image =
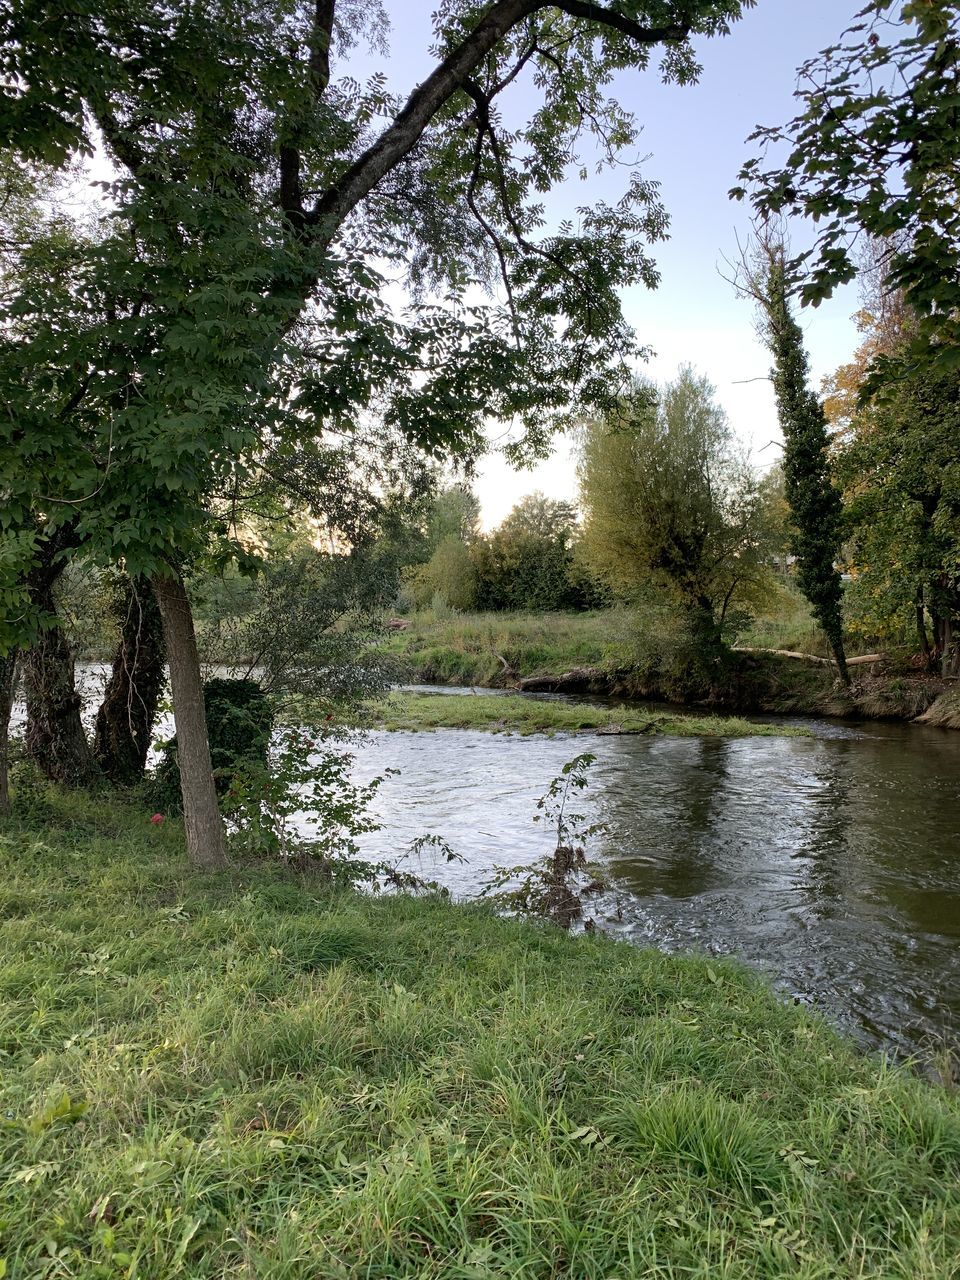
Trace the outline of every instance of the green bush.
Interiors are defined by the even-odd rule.
[[[216,678],[204,684],[204,700],[211,757],[218,795],[222,798],[228,790],[239,766],[253,764],[266,766],[268,748],[273,727],[273,715],[270,703],[257,682],[247,679]],[[181,802],[176,735],[165,744],[156,772],[153,791],[154,803],[167,812],[180,812]]]

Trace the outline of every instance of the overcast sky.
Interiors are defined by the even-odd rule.
[[[643,123],[640,151],[644,174],[661,182],[663,198],[671,218],[671,239],[654,250],[663,280],[656,291],[634,288],[625,295],[625,310],[641,341],[656,351],[646,370],[657,380],[673,377],[679,363],[688,362],[711,379],[736,431],[749,442],[760,466],[776,458],[779,435],[770,384],[763,379],[770,364],[754,333],[751,307],[737,299],[718,271],[748,228],[747,210],[726,198],[742,163],[752,152],[745,139],[756,125],[780,123],[794,115],[795,67],[837,38],[861,5],[855,0],[760,0],[727,37],[698,44],[703,73],[696,86],[664,86],[653,68],[645,75],[623,74],[617,86],[617,98]],[[476,485],[487,528],[497,524],[521,495],[538,488],[555,497],[574,497],[575,477],[569,447],[560,442],[553,460],[530,471],[514,472],[498,457],[483,460]],[[392,90],[405,93],[430,70],[430,4],[385,0],[392,22],[389,60],[364,56],[358,70],[386,70]],[[855,290],[849,287],[830,302],[802,315],[815,375],[818,379],[849,358],[858,339],[850,317],[858,305]],[[599,195],[611,200],[626,179],[622,172],[559,189],[548,200],[548,213],[558,219]],[[807,233],[800,226],[792,231],[798,243]],[[512,107],[522,109],[521,96]]]

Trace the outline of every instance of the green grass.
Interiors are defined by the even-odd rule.
[[[437,901],[329,896],[319,886],[264,867],[202,877],[186,870],[176,826],[150,827],[147,813],[57,799],[55,821],[33,829],[6,824],[0,849],[1,1254],[8,1277],[267,1280],[493,1280],[860,1278],[942,1279],[960,1274],[960,1107],[956,1096],[858,1055],[807,1012],[779,1003],[759,979],[726,962],[670,957],[592,936],[578,939]]]
[[[376,646],[395,660],[410,677],[426,683],[491,686],[503,683],[506,662],[512,678],[547,673],[552,674],[583,666],[615,667],[626,661],[627,645],[633,624],[626,610],[612,609],[588,613],[508,614],[493,613],[463,614],[437,618],[432,611],[424,611],[409,618],[409,630],[388,635]]]
[[[671,736],[806,736],[807,731],[782,725],[755,724],[741,718],[708,715],[698,716],[650,711],[635,707],[608,707],[533,699],[517,695],[496,695],[393,693],[387,700],[369,705],[365,722],[391,730],[428,730],[442,727],[525,734],[584,733],[661,734]]]

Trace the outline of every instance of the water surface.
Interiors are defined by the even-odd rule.
[[[790,995],[814,1003],[866,1042],[914,1050],[931,1038],[960,1037],[960,734],[912,726],[871,724],[861,728],[811,721],[812,738],[520,737],[461,730],[373,734],[357,753],[356,776],[365,781],[388,766],[402,772],[384,783],[375,804],[384,828],[366,839],[366,849],[388,858],[424,831],[443,836],[467,862],[450,864],[425,856],[422,870],[462,897],[476,893],[495,866],[532,861],[552,848],[550,834],[532,822],[537,800],[566,761],[585,749],[597,755],[588,791],[577,797],[577,808],[610,828],[592,849],[617,884],[622,919],[606,919],[603,926],[634,942],[734,955],[765,969]]]

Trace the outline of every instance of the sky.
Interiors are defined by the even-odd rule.
[[[710,378],[737,434],[748,443],[758,466],[765,468],[776,461],[780,436],[768,373],[769,360],[756,335],[751,304],[739,299],[720,273],[749,229],[749,210],[726,196],[742,163],[754,153],[746,138],[758,124],[780,124],[795,115],[794,92],[797,66],[837,38],[863,4],[858,0],[760,0],[725,38],[697,42],[703,71],[698,85],[663,85],[653,65],[645,74],[622,74],[616,86],[617,99],[643,123],[639,154],[645,176],[657,179],[671,220],[670,239],[652,250],[662,276],[657,291],[636,287],[624,293],[625,313],[642,343],[656,352],[643,369],[658,382],[672,377],[685,362]],[[517,472],[496,454],[481,460],[474,486],[480,500],[484,527],[494,528],[522,495],[538,489],[556,498],[576,497],[575,466],[568,441],[560,440],[550,461]],[[390,57],[363,56],[357,69],[386,71],[391,89],[405,94],[430,71],[431,5],[407,0],[385,0],[391,20]],[[847,287],[825,304],[801,313],[815,381],[848,360],[858,342],[851,316],[858,306],[855,287]],[[622,173],[560,187],[547,198],[547,216],[556,220],[593,199],[615,197],[626,178]],[[809,237],[809,228],[790,228],[795,245]],[[515,107],[523,109],[522,88]]]

